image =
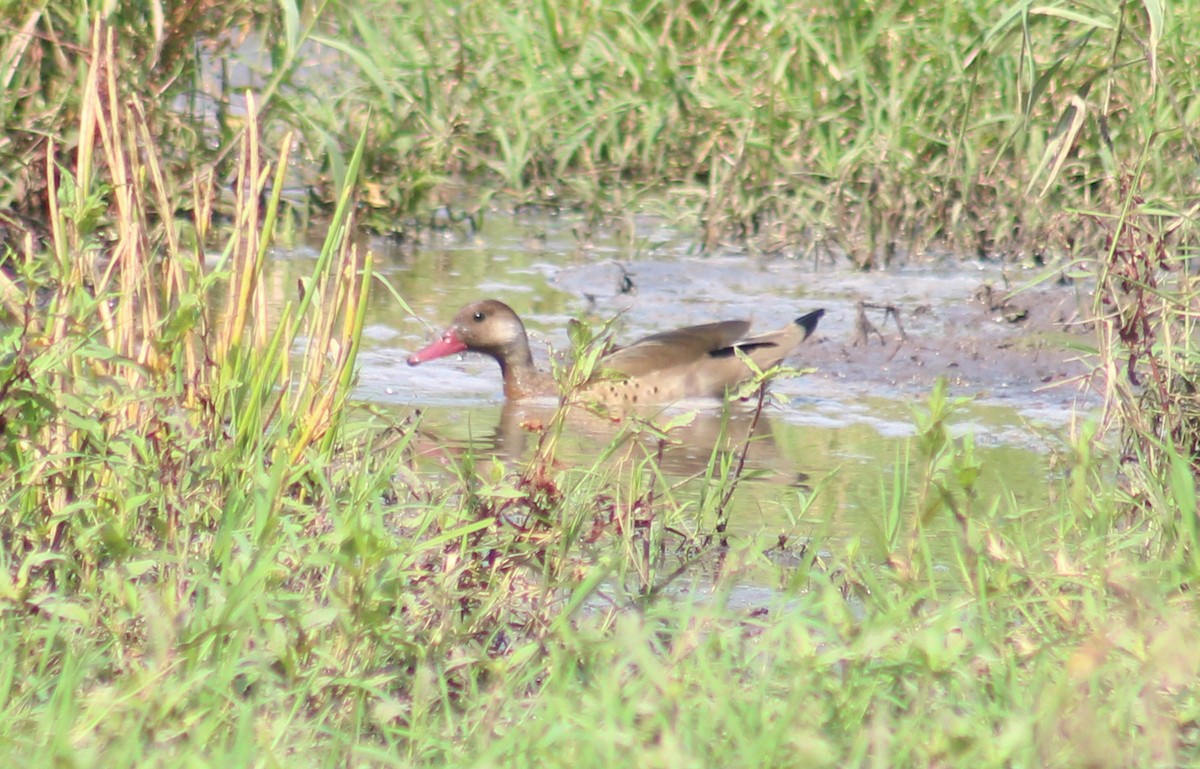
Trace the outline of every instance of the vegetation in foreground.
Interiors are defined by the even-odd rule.
[[[736,462],[714,460],[706,493],[694,500],[669,492],[650,452],[636,472],[554,466],[552,432],[528,464],[487,475],[461,461],[458,482],[433,486],[411,471],[411,427],[346,418],[364,296],[373,280],[369,259],[352,248],[353,192],[371,137],[347,154],[323,258],[279,318],[266,317],[257,278],[279,216],[289,139],[263,150],[255,104],[231,150],[239,195],[218,235],[213,177],[197,173],[181,186],[157,146],[153,111],[129,89],[114,37],[100,24],[90,35],[68,142],[52,131],[42,157],[48,233],[5,252],[0,287],[4,315],[0,361],[0,495],[3,517],[0,582],[0,751],[24,765],[494,765],[1065,766],[1192,765],[1199,756],[1195,582],[1197,576],[1194,279],[1187,269],[1189,220],[1144,208],[1136,175],[1100,222],[1108,238],[1096,261],[1099,382],[1109,390],[1110,428],[1122,434],[1119,466],[1089,426],[1066,447],[1055,510],[1022,510],[1011,501],[976,498],[971,443],[948,438],[954,403],[937,389],[919,420],[912,461],[885,482],[877,536],[831,550],[815,535],[795,565],[782,572],[776,601],[744,611],[727,602],[741,568],[766,557],[719,536],[722,500],[737,482]],[[662,589],[687,559],[720,559],[711,588],[684,601]],[[955,521],[953,558],[934,562],[924,528],[940,516]],[[1155,143],[1139,159],[1166,157]],[[202,244],[220,242],[215,264]]]

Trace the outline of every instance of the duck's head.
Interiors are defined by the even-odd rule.
[[[414,366],[427,361],[466,351],[478,352],[489,355],[504,364],[514,355],[528,356],[528,342],[525,329],[517,314],[507,305],[495,299],[474,301],[462,308],[438,340],[413,354],[407,360],[408,364]]]

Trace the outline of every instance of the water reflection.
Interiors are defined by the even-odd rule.
[[[794,399],[788,406],[771,408],[760,420],[749,444],[744,479],[733,501],[729,532],[736,538],[769,545],[781,536],[803,539],[818,531],[824,540],[835,542],[856,538],[876,540],[885,507],[891,504],[897,477],[920,478],[920,458],[907,453],[907,437],[913,433],[908,405],[881,399],[863,405],[872,418],[832,424],[829,415],[838,411],[838,401],[814,396]],[[494,456],[514,469],[533,455],[544,429],[550,426],[555,407],[548,403],[476,402],[472,407],[428,407],[422,423],[445,446],[483,458]],[[747,436],[754,417],[745,408],[735,408],[726,420],[718,406],[708,406],[685,425],[671,430],[662,454],[662,470],[682,501],[699,499],[711,461],[733,463]],[[568,417],[553,453],[558,469],[589,469],[616,443],[605,466],[615,477],[626,477],[660,449],[654,437],[579,410]],[[975,503],[987,508],[1003,494],[1028,509],[1042,506],[1046,497],[1046,456],[1023,447],[1003,444],[977,447],[976,454],[984,466]],[[993,407],[968,407],[962,418],[980,428],[1013,412]],[[955,533],[948,519],[931,523],[930,533]],[[689,412],[672,408],[658,418],[659,425]],[[900,498],[911,506],[920,490],[909,487]]]
[[[755,459],[752,470],[778,472],[780,478],[786,477],[787,471],[774,440],[770,418],[737,403],[724,410],[713,404],[696,404],[699,408],[689,408],[687,404],[666,409],[645,410],[617,422],[584,406],[574,406],[565,411],[560,440],[566,442],[562,449],[572,461],[598,456],[601,446],[619,463],[639,462],[648,456],[655,456],[657,465],[667,474],[681,478],[705,475],[714,466],[719,468],[722,460],[748,447]],[[529,456],[547,432],[553,430],[558,404],[533,401],[508,401],[501,407],[496,428],[477,450],[494,453],[508,460],[519,460]]]

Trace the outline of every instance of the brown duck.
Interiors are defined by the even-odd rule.
[[[611,407],[642,403],[668,403],[691,397],[723,397],[728,389],[750,379],[753,373],[734,351],[740,350],[762,370],[775,366],[793,352],[812,333],[825,310],[819,309],[802,316],[780,330],[746,338],[750,323],[744,320],[730,320],[678,329],[651,335],[602,356],[598,368],[608,375],[589,385],[583,398]],[[515,399],[559,393],[553,378],[535,368],[523,322],[511,308],[496,299],[471,302],[460,310],[439,340],[408,357],[411,366],[467,350],[489,355],[500,364],[506,398]]]

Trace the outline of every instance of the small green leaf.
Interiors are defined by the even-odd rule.
[[[577,353],[591,341],[592,335],[590,327],[583,322],[576,319],[570,319],[567,326],[568,336],[572,346]]]

